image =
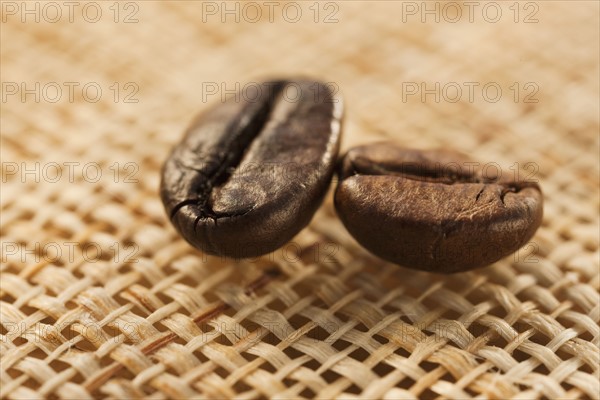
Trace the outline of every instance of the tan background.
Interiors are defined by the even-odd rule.
[[[440,20],[420,13],[426,3],[385,1],[295,2],[283,17],[284,3],[276,2],[272,23],[262,2],[263,19],[254,23],[251,8],[236,24],[234,17],[202,13],[223,7],[223,3],[137,1],[129,3],[77,3],[71,23],[66,5],[58,22],[54,11],[38,3],[40,21],[22,11],[22,2],[2,2],[2,165],[1,393],[2,398],[197,397],[444,398],[599,398],[599,255],[598,250],[599,6],[597,2],[538,1],[520,4],[516,23],[514,2],[495,3],[502,13],[499,23],[485,2],[477,3],[471,23],[464,2],[460,21],[453,23],[455,11],[438,2]],[[419,273],[381,262],[356,245],[335,217],[330,195],[310,225],[294,239],[294,244],[261,259],[236,262],[201,255],[182,240],[166,220],[157,192],[160,165],[194,114],[221,100],[218,95],[203,99],[203,83],[224,84],[229,90],[267,76],[311,75],[338,85],[347,103],[343,148],[391,137],[409,147],[449,146],[508,168],[514,164],[535,166],[546,197],[544,224],[526,249],[483,270],[450,276]],[[465,90],[454,104],[455,91],[441,96],[406,96],[406,88],[414,84],[436,89],[453,82]],[[485,99],[480,89],[490,83],[503,89],[497,103]],[[89,83],[103,91],[95,104],[80,92]],[[295,6],[303,11],[299,22],[290,22]],[[60,100],[52,90],[52,81],[64,89]],[[464,83],[477,84],[472,101]],[[21,89],[34,90],[40,84],[39,100]],[[75,86],[73,102],[68,96],[67,84]],[[103,12],[95,24],[95,7]]]

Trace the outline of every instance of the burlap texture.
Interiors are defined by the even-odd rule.
[[[44,2],[2,2],[2,143],[1,242],[1,398],[183,398],[187,397],[226,398],[599,398],[599,202],[598,183],[599,75],[599,6],[597,2],[548,1],[505,3],[461,5],[462,18],[446,3],[378,1],[261,3],[262,17],[243,3],[159,2],[155,1],[76,3],[70,22],[69,8],[60,1],[61,19]],[[256,260],[233,261],[202,255],[178,236],[166,218],[157,192],[161,164],[194,115],[220,101],[220,95],[269,76],[311,75],[337,85],[347,104],[342,147],[391,138],[409,147],[450,147],[538,178],[546,195],[543,225],[526,248],[486,269],[448,276],[421,273],[388,264],[367,253],[348,234],[334,214],[331,192],[310,225],[281,250]],[[240,14],[223,14],[224,7]]]

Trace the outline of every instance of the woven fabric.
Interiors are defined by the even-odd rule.
[[[599,3],[566,1],[445,3],[379,1],[256,3],[175,1],[93,2],[56,3],[3,1],[2,6],[2,143],[1,239],[2,243],[0,396],[4,398],[291,398],[599,398],[599,385],[599,107]],[[166,218],[158,194],[161,165],[194,115],[221,101],[221,96],[264,78],[310,75],[338,87],[346,106],[342,149],[387,138],[415,148],[449,147],[469,154],[474,158],[539,179],[545,198],[544,221],[533,239],[520,251],[485,269],[447,276],[417,272],[386,263],[361,248],[345,230],[334,212],[331,191],[309,226],[283,248],[261,258],[236,261],[201,254],[179,237]]]

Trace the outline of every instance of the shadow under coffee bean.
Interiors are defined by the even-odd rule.
[[[338,153],[341,130],[342,100],[323,83],[303,79],[294,81],[274,81],[255,86],[200,115],[188,129],[184,138],[173,150],[162,169],[161,198],[172,223],[189,243],[207,253],[237,258],[258,256],[276,250],[306,226],[321,203],[331,181]]]
[[[506,176],[485,176],[480,164],[475,163],[459,153],[441,150],[420,151],[400,148],[391,143],[379,143],[353,148],[345,155],[339,166],[340,179],[335,195],[336,210],[347,229],[365,248],[384,259],[410,268],[445,273],[464,271],[488,265],[516,251],[531,238],[541,223],[543,204],[542,193],[537,183],[512,180]]]

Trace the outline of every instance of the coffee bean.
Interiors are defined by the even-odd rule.
[[[207,253],[237,258],[258,256],[277,249],[306,226],[321,203],[331,181],[338,152],[341,128],[342,101],[326,84],[307,80],[285,81],[281,80],[252,85],[243,93],[229,99],[197,117],[188,129],[184,138],[174,149],[163,166],[161,186],[161,198],[172,223],[189,243]]]
[[[538,183],[513,180],[491,164],[474,163],[464,155],[446,150],[420,151],[400,148],[391,143],[379,143],[351,149],[344,157],[339,166],[340,181],[335,194],[336,209],[345,226],[355,239],[374,254],[389,261],[415,269],[445,273],[464,271],[488,265],[516,251],[532,237],[542,220],[543,198]]]

